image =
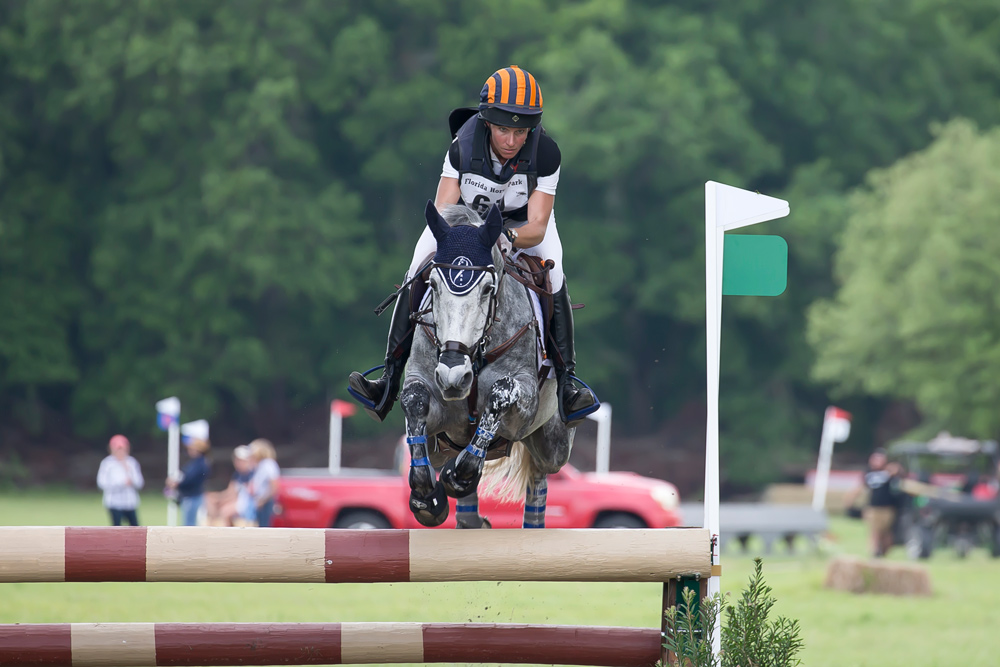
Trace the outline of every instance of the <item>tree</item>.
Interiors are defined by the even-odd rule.
[[[837,278],[840,286],[834,298],[816,303],[809,314],[809,338],[817,353],[815,378],[831,383],[840,391],[912,399],[938,426],[976,437],[995,437],[1000,431],[1000,383],[1000,300],[996,286],[1000,283],[1000,234],[995,233],[1000,220],[1000,128],[980,133],[970,121],[958,120],[940,128],[933,144],[886,169],[874,172],[851,202],[852,211],[837,258]]]

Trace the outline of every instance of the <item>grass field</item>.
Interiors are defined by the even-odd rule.
[[[662,586],[655,584],[490,583],[394,584],[130,584],[0,584],[0,623],[25,622],[308,621],[312,622],[373,621],[506,622],[657,626]],[[776,612],[800,621],[806,646],[801,656],[806,667],[848,666],[909,667],[928,665],[994,666],[1000,663],[1000,560],[992,560],[979,548],[964,561],[943,550],[927,562],[935,594],[928,599],[861,596],[825,590],[822,585],[827,562],[833,554],[864,554],[864,531],[862,523],[834,517],[830,535],[820,554],[778,555],[764,556],[764,574],[777,599]],[[56,491],[0,494],[0,525],[105,525],[107,520],[98,495]],[[752,558],[723,553],[723,589],[738,595],[752,571]],[[144,496],[139,518],[146,525],[164,525],[167,511],[162,497]],[[905,559],[901,551],[890,558]]]

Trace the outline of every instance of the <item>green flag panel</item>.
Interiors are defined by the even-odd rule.
[[[786,242],[781,236],[765,235],[726,234],[724,240],[722,294],[727,295],[760,296],[777,296],[783,293],[787,285],[787,269],[788,247]]]

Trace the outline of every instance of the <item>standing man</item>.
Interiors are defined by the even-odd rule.
[[[868,490],[868,502],[863,511],[863,517],[869,528],[869,542],[871,555],[876,558],[883,557],[894,543],[893,530],[898,499],[897,482],[901,469],[898,463],[890,463],[884,449],[878,448],[870,455],[868,463],[869,468],[864,475],[862,483],[848,499],[847,505],[851,505],[864,490]]]
[[[456,109],[449,119],[454,139],[445,157],[435,199],[438,210],[454,204],[466,204],[483,215],[496,203],[504,218],[504,233],[514,248],[554,263],[550,276],[554,293],[552,320],[546,346],[557,374],[559,417],[573,427],[599,407],[595,394],[586,386],[580,387],[572,379],[576,364],[573,315],[563,267],[561,243],[555,221],[554,202],[561,166],[561,153],[555,141],[548,136],[540,125],[543,103],[540,87],[532,74],[514,65],[491,74],[482,88],[478,109]],[[410,290],[408,284],[398,295],[390,327],[383,376],[372,382],[356,371],[348,378],[351,392],[375,420],[383,421],[396,399],[412,341]],[[417,244],[404,284],[421,268],[422,261],[436,249],[435,238],[426,226]]]

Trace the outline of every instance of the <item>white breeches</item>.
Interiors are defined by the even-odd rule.
[[[565,278],[562,264],[563,258],[563,251],[554,218],[548,222],[543,240],[535,246],[523,249],[524,253],[543,259],[552,259],[555,267],[549,272],[553,290],[557,292],[564,286]],[[421,268],[421,264],[427,256],[436,250],[436,241],[430,229],[426,225],[416,245],[411,263],[406,275],[406,280]]]

